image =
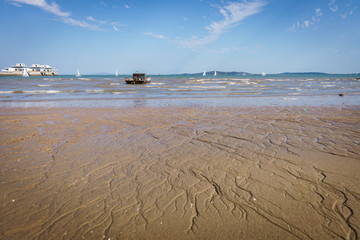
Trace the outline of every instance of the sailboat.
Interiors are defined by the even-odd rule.
[[[204,70],[203,75],[204,76],[206,76],[206,72]]]
[[[29,77],[29,75],[27,71],[27,68],[24,68],[23,75],[21,76],[25,77]]]
[[[80,77],[81,75],[79,71],[79,69],[77,69],[77,72],[75,76]]]
[[[215,76],[217,76],[217,72],[215,70],[214,75]]]
[[[118,76],[118,71],[116,70],[115,76]]]
[[[262,76],[266,76],[266,73],[264,72],[262,72]]]

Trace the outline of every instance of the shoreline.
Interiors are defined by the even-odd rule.
[[[358,175],[360,167],[360,107],[355,106],[331,107],[272,106],[254,107],[145,107],[99,108],[44,108],[40,107],[20,108],[6,108],[1,110],[0,120],[0,189],[2,193],[0,200],[0,238],[7,239],[127,239],[325,239],[334,238],[355,239],[360,233],[360,179]]]
[[[191,107],[195,106],[212,107],[229,107],[233,106],[242,107],[265,107],[269,106],[278,107],[291,107],[302,106],[323,107],[330,106],[334,107],[349,106],[354,106],[359,105],[359,97],[357,93],[351,94],[339,94],[335,93],[330,95],[286,95],[264,96],[227,96],[215,97],[211,96],[199,97],[170,97],[166,98],[162,97],[158,98],[89,98],[67,99],[60,99],[12,100],[8,100],[5,98],[0,98],[0,108],[25,107],[23,108],[39,107],[50,108],[54,107],[63,108],[63,107],[96,108],[127,107]]]

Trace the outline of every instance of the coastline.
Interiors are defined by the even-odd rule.
[[[209,107],[230,107],[234,106],[241,107],[249,107],[247,106],[259,107],[330,107],[357,106],[360,98],[357,92],[352,93],[348,93],[342,96],[338,94],[316,95],[293,95],[257,96],[227,96],[211,97],[207,96],[203,97],[199,96],[185,97],[167,97],[155,98],[145,97],[141,98],[127,97],[120,97],[106,98],[90,96],[87,98],[56,99],[56,96],[52,99],[43,99],[31,100],[27,99],[12,100],[5,97],[0,98],[0,108],[6,109],[7,108],[58,108],[119,108],[138,107],[148,107],[152,108],[163,107],[192,107],[196,106]]]
[[[264,106],[260,107],[238,106],[207,107],[203,106],[137,107],[102,107],[98,108],[72,107],[36,107],[32,106],[25,108],[1,108],[1,189],[0,236],[4,239],[69,239],[73,238],[100,239],[240,239],[322,239],[335,238],[356,239],[360,232],[360,180],[357,173],[360,168],[360,106],[312,106],[305,110],[303,106]]]

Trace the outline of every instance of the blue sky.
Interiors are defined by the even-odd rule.
[[[216,70],[221,71],[245,71],[253,73],[259,73],[264,71],[268,73],[314,71],[333,73],[360,73],[360,0],[242,0],[238,1],[214,0],[55,0],[0,0],[0,69],[4,68],[20,61],[29,65],[33,63],[48,64],[56,67],[61,74],[74,74],[78,68],[82,74],[103,72],[114,73],[117,69],[121,75],[138,71],[152,74],[187,73]]]

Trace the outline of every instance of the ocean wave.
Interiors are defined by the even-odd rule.
[[[100,92],[105,92],[110,90],[100,89],[87,89],[89,90],[85,90],[85,92],[88,92],[93,93],[91,92],[95,93]]]
[[[125,92],[114,91],[114,92],[111,93],[114,94],[118,94],[116,95],[123,94],[133,94],[138,92],[136,91],[125,91],[127,92],[123,91]]]
[[[164,85],[166,83],[156,82],[151,82],[150,85]]]
[[[193,88],[200,89],[222,89],[227,87],[225,86],[180,86],[177,88],[188,89],[195,89]]]
[[[12,91],[0,91],[0,94],[20,94],[24,93],[39,94],[47,94],[51,93],[50,94],[63,92],[65,91],[55,90],[16,90]]]
[[[295,88],[288,88],[286,89],[298,91],[302,91],[302,89],[297,87]]]
[[[296,98],[282,98],[282,100],[299,100]]]

